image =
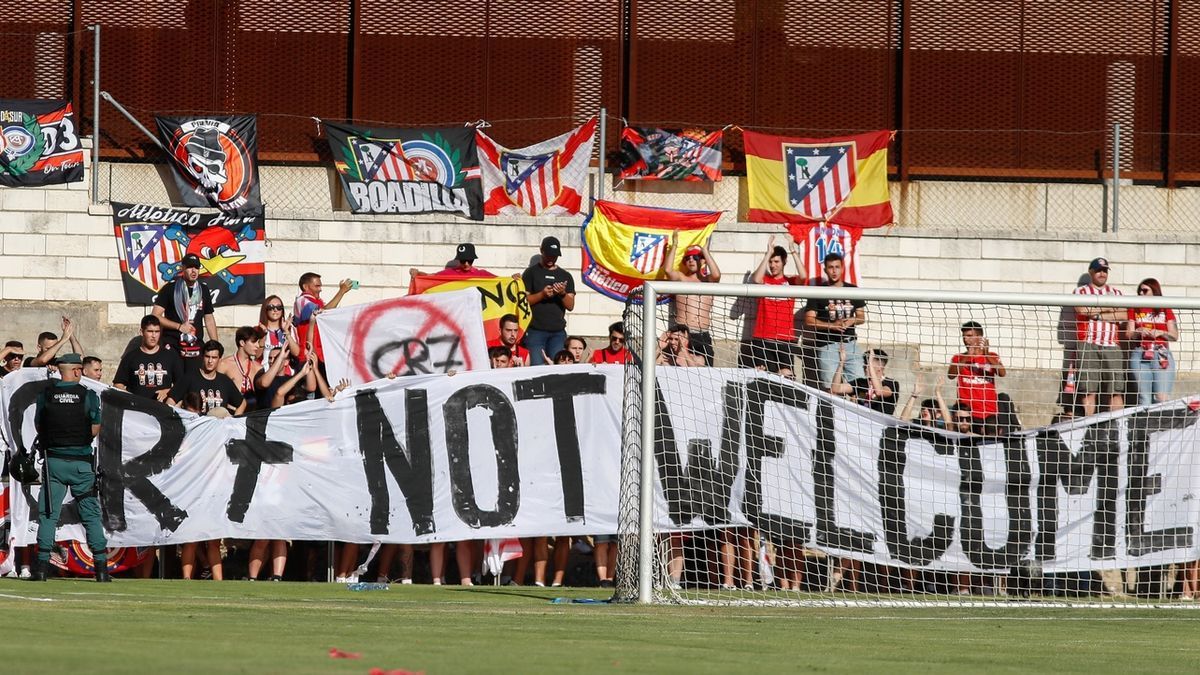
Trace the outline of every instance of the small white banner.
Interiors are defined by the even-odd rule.
[[[317,316],[328,379],[334,385],[344,379],[356,385],[393,375],[400,376],[487,369],[489,364],[478,290],[472,288],[443,293],[406,296],[324,311]]]

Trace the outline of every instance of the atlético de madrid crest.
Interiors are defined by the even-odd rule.
[[[825,144],[784,144],[784,166],[787,173],[788,201],[792,209],[809,219],[823,221],[840,208],[855,186],[855,146],[853,142]]]

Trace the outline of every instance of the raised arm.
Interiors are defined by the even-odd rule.
[[[706,279],[708,282],[715,283],[719,282],[721,278],[721,272],[714,257],[712,256],[707,247],[702,245],[700,248],[704,261],[704,266],[708,271]]]
[[[676,230],[671,236],[665,246],[663,259],[660,267],[660,271],[668,280],[675,281],[681,280],[682,276],[674,264],[674,254],[678,247],[678,233]]]
[[[768,242],[765,254],[755,271],[752,274],[751,281],[755,284],[762,284],[769,264],[769,261],[774,251],[776,238],[772,234]]]
[[[915,404],[923,394],[923,386],[924,386],[922,374],[918,373],[914,385],[913,392],[905,404],[899,416],[901,420],[910,421],[912,418],[912,410]]]

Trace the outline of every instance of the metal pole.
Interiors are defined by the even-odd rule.
[[[91,173],[92,204],[98,204],[99,174],[100,111],[100,76],[101,70],[100,39],[101,31],[99,23],[89,27],[94,33],[93,66],[93,77],[92,81],[93,93],[93,115]]]
[[[1119,195],[1120,173],[1120,129],[1121,125],[1118,121],[1113,128],[1113,149],[1112,164],[1113,186],[1113,198],[1112,231],[1114,234],[1118,232],[1119,226]]]
[[[599,135],[598,176],[597,199],[604,199],[604,187],[606,166],[605,165],[606,139],[606,108],[601,107],[599,113]]]
[[[118,102],[106,91],[99,94],[112,105],[129,121],[157,146],[169,156],[173,157],[169,151],[153,133],[152,133],[133,116]]]
[[[639,546],[638,601],[644,604],[652,602],[653,591],[654,557],[653,507],[654,501],[654,453],[655,366],[657,343],[655,321],[657,291],[648,281],[643,286],[641,369],[642,402],[639,508]]]

